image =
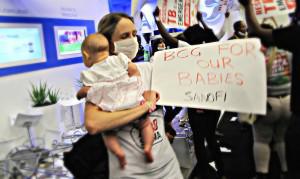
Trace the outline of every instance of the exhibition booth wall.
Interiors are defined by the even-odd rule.
[[[8,151],[24,142],[27,138],[26,130],[16,126],[12,126],[10,118],[18,113],[26,111],[31,108],[32,104],[29,94],[31,90],[31,84],[38,84],[41,82],[46,82],[49,88],[58,89],[60,97],[65,98],[73,98],[75,93],[78,88],[78,81],[80,72],[84,69],[79,49],[79,44],[85,36],[96,31],[96,26],[101,17],[109,12],[108,0],[91,0],[87,1],[83,0],[70,1],[66,0],[22,0],[16,1],[4,0],[0,2],[0,38],[2,38],[0,44],[1,48],[6,50],[0,50],[0,86],[1,90],[0,127],[1,134],[0,141],[2,148],[0,151],[0,158],[2,159]],[[27,43],[25,33],[28,37],[32,36],[33,42]],[[50,124],[56,120],[51,120],[46,123]],[[68,45],[65,45],[64,41],[68,41]]]

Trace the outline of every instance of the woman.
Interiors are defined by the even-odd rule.
[[[143,153],[143,146],[137,124],[135,121],[139,118],[144,117],[151,107],[155,104],[158,99],[158,93],[151,91],[146,91],[144,95],[146,102],[140,106],[127,110],[112,112],[107,112],[103,111],[93,104],[87,102],[85,108],[85,126],[90,134],[94,134],[113,129],[118,128],[117,136],[124,151],[127,159],[127,164],[124,170],[120,170],[117,159],[113,154],[109,153],[109,172],[110,178],[164,178],[181,179],[182,177],[177,159],[165,135],[163,120],[163,114],[160,108],[150,114],[155,135],[152,151],[154,161],[151,163],[146,163]],[[110,44],[110,54],[121,52],[132,59],[137,54],[136,30],[132,18],[123,13],[112,13],[103,17],[98,26],[98,31],[106,36]],[[146,89],[150,89],[151,72],[152,70],[151,64],[147,63],[138,63],[137,65]],[[78,95],[84,96],[87,94],[81,90]],[[97,86],[93,86],[88,91],[97,90]]]

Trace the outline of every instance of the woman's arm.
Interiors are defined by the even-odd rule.
[[[90,134],[94,134],[119,127],[127,124],[135,120],[140,117],[151,109],[155,106],[156,102],[159,98],[158,93],[157,93],[153,91],[146,91],[144,95],[146,102],[143,104],[134,108],[126,110],[111,112],[102,111],[99,107],[91,103],[87,102],[85,106],[85,126],[88,131]]]
[[[210,30],[210,29],[206,24],[203,19],[202,14],[202,13],[198,11],[196,15],[196,17],[198,21],[198,22],[202,24],[205,30]]]

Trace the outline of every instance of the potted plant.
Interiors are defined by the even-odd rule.
[[[59,90],[51,87],[45,82],[40,81],[38,84],[35,84],[31,83],[31,89],[30,87],[29,93],[32,103],[32,107],[34,108],[38,108],[42,113],[43,111],[43,116],[41,120],[36,128],[36,135],[44,139],[45,141],[46,148],[51,148],[52,140],[52,138],[48,136],[52,135],[51,131],[59,131],[56,133],[59,133],[61,129],[59,110],[59,106],[57,103],[59,99]]]
[[[32,106],[35,107],[45,106],[53,104],[56,104],[58,100],[59,90],[55,89],[49,88],[46,82],[43,82],[39,81],[41,82],[37,85],[33,85],[35,84],[31,83],[31,90],[29,93],[31,99],[33,104]]]

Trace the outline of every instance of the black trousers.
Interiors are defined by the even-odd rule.
[[[222,162],[220,149],[215,135],[216,127],[220,115],[220,111],[214,110],[202,110],[190,108],[188,110],[189,122],[193,133],[193,137],[196,157],[197,159],[197,163],[191,174],[191,179],[195,176],[199,176],[205,179],[216,178],[211,176],[211,168],[209,165],[210,159],[215,161],[216,167],[218,171],[218,176],[224,176],[224,171],[223,162]],[[207,143],[208,150],[206,149],[205,144],[205,140]]]
[[[173,108],[172,106],[163,106],[165,110],[164,118],[165,126],[165,132],[167,132],[174,136],[176,135],[176,131],[173,128],[171,124],[172,121],[176,115],[180,112],[182,108],[181,107],[177,107]],[[170,141],[171,143],[174,141]]]
[[[288,178],[291,179],[296,179],[300,178],[300,114],[293,113],[288,129],[286,133],[286,139],[285,137],[286,143],[286,155],[288,171]]]
[[[107,179],[109,178],[108,155],[107,150],[102,137],[101,134],[92,135],[86,134],[74,144],[72,150],[64,153],[64,165],[73,175],[75,179]]]

